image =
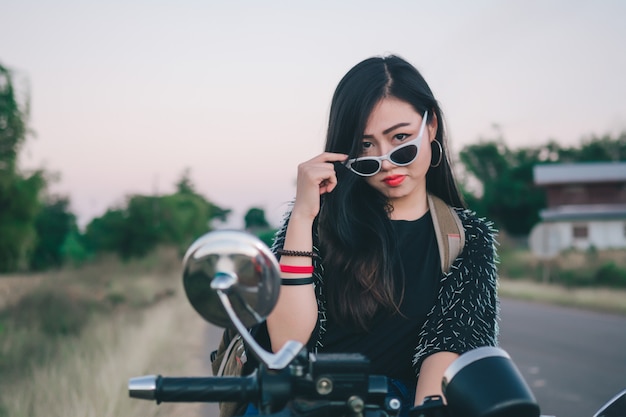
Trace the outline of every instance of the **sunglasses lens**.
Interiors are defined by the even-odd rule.
[[[391,161],[399,165],[405,165],[409,164],[416,158],[418,151],[418,147],[414,145],[410,145],[399,149],[391,153],[390,156]]]
[[[355,161],[351,166],[352,169],[357,172],[364,175],[370,175],[376,172],[380,168],[380,163],[376,160],[362,160],[360,161]]]

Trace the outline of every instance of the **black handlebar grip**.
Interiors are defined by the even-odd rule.
[[[154,397],[157,403],[164,402],[248,402],[256,401],[259,397],[260,388],[256,376],[252,375],[246,377],[158,377],[156,381],[156,386]]]

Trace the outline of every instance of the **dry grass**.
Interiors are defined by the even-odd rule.
[[[540,260],[529,250],[505,238],[499,249],[500,261],[498,268],[500,279],[500,295],[508,297],[620,314],[626,314],[626,251],[622,249],[606,250],[601,251],[593,250],[582,251],[576,250],[569,250],[550,260]]]
[[[80,336],[67,341],[55,361],[27,370],[19,381],[2,387],[5,408],[7,416],[18,417],[45,416],[49,417],[84,416],[110,417],[139,415],[144,416],[200,416],[200,406],[187,404],[163,404],[158,406],[153,402],[129,399],[127,389],[128,378],[152,373],[173,376],[207,375],[204,347],[207,325],[192,310],[180,290],[177,296],[163,301],[137,314],[130,316],[120,314],[93,325]]]
[[[44,277],[43,273],[34,275],[8,275],[0,276],[0,310],[1,310],[16,302],[39,285]]]
[[[499,293],[501,296],[566,306],[586,309],[596,311],[606,312],[626,315],[626,290],[622,289],[596,288],[583,287],[579,288],[565,287],[552,284],[546,284],[525,280],[514,280],[500,279],[499,286]]]
[[[530,250],[509,245],[503,245],[499,250],[500,259],[499,274],[508,279],[517,279],[551,283],[571,287],[590,287],[607,286],[615,288],[626,288],[626,250],[609,250],[599,251],[591,249],[586,251],[572,250],[565,251],[553,259],[543,260],[535,256]]]
[[[170,248],[161,248],[154,253],[144,259],[127,262],[123,262],[113,255],[103,255],[97,261],[78,268],[69,268],[61,270],[35,274],[0,275],[0,311],[14,306],[31,293],[40,289],[59,288],[66,292],[70,293],[74,296],[99,302],[103,302],[119,296],[124,298],[115,300],[124,303],[129,303],[135,306],[152,302],[157,292],[165,290],[168,284],[163,281],[172,275],[180,273],[181,261],[175,250]]]
[[[127,384],[129,377],[160,373],[165,376],[209,375],[205,348],[208,325],[192,309],[185,298],[180,275],[180,260],[177,254],[169,250],[163,250],[146,259],[125,264],[114,258],[101,259],[99,263],[78,269],[53,272],[34,276],[0,276],[0,416],[22,417],[87,416],[198,416],[205,406],[196,404],[163,404],[128,398]],[[66,322],[69,327],[58,326],[58,322]]]

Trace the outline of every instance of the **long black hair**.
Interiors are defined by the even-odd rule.
[[[366,329],[368,322],[381,307],[397,311],[403,290],[394,285],[393,274],[398,257],[389,214],[391,209],[387,198],[338,162],[336,168],[338,183],[332,193],[324,196],[319,217],[319,229],[320,243],[324,256],[325,282],[329,313],[337,320]],[[419,114],[429,111],[429,118],[437,117],[438,129],[435,138],[441,145],[443,152],[439,166],[429,168],[426,177],[427,191],[439,197],[452,206],[465,207],[455,183],[447,154],[442,114],[429,86],[416,68],[398,56],[371,57],[356,65],[342,78],[335,91],[331,105],[325,151],[348,154],[352,158],[357,157],[368,118],[375,105],[383,98],[393,97],[411,104]],[[439,158],[439,148],[435,145],[433,154],[434,166]]]

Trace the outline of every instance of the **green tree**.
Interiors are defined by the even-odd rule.
[[[264,210],[257,207],[251,207],[246,213],[244,217],[245,229],[249,232],[255,235],[270,248],[272,246],[276,231],[276,229],[272,229],[266,219]]]
[[[608,134],[601,136],[596,136],[583,140],[579,147],[562,148],[558,149],[558,162],[597,162],[626,161],[626,131],[614,137]]]
[[[69,211],[69,200],[65,197],[51,197],[44,205],[37,217],[35,222],[35,226],[37,238],[37,243],[30,259],[30,265],[31,269],[40,270],[52,267],[61,267],[65,261],[64,244],[72,232],[77,229],[75,215]]]
[[[249,230],[262,229],[266,229],[270,226],[266,219],[264,210],[257,207],[253,207],[248,210],[244,217],[245,225],[245,229]]]
[[[36,171],[26,174],[21,173],[17,168],[17,156],[21,146],[26,139],[28,131],[28,103],[22,105],[18,103],[13,85],[11,72],[5,67],[0,64],[0,272],[10,271],[26,267],[28,258],[36,243],[35,219],[40,208],[39,197],[46,184],[45,176],[43,171]]]
[[[177,246],[181,252],[184,252],[191,243],[198,237],[211,230],[211,222],[214,217],[213,205],[203,197],[197,194],[186,194],[181,192],[162,198],[163,241]]]
[[[86,242],[93,251],[115,251],[124,258],[143,256],[161,244],[174,245],[182,252],[199,236],[211,230],[211,222],[215,219],[225,221],[231,210],[218,207],[196,192],[194,186],[189,177],[189,172],[185,171],[181,179],[177,183],[177,192],[171,195],[155,196],[134,195],[129,197],[124,207],[109,210],[104,216],[92,220],[86,229]]]
[[[129,198],[124,214],[124,218],[123,229],[121,230],[122,238],[119,244],[119,251],[122,256],[126,258],[134,256],[143,256],[155,248],[162,239],[160,212],[160,197],[154,196],[148,196],[136,195]]]
[[[464,147],[460,153],[460,158],[466,172],[480,183],[483,192],[472,192],[468,179],[463,174],[462,189],[468,205],[478,213],[495,221],[498,227],[512,235],[526,235],[540,219],[539,212],[547,204],[544,190],[534,185],[534,166],[539,163],[568,163],[622,161],[626,160],[626,131],[615,137],[608,135],[599,137],[595,136],[582,141],[579,146],[563,147],[553,140],[535,147],[523,147],[516,149],[510,149],[498,131],[497,138],[489,140],[482,140],[478,143]]]
[[[19,104],[15,94],[12,77],[12,73],[5,67],[0,64],[0,172],[4,175],[15,172],[17,155],[21,144],[25,141],[27,134],[28,108],[28,102],[24,105]]]
[[[178,247],[182,254],[194,240],[203,234],[211,230],[213,220],[226,221],[231,210],[222,208],[214,204],[198,193],[190,177],[190,169],[185,169],[176,184],[177,193],[161,197],[161,217],[163,234],[161,240],[174,245]]]
[[[72,265],[80,265],[92,257],[92,253],[86,248],[84,236],[81,233],[77,226],[72,228],[63,243],[61,250],[62,255],[65,263],[69,263]]]
[[[466,170],[472,174],[480,183],[482,187],[482,196],[471,195],[466,199],[472,209],[476,210],[478,214],[489,217],[502,229],[513,235],[526,235],[539,220],[539,210],[545,206],[545,193],[534,186],[533,171],[534,164],[538,162],[539,149],[532,149],[524,148],[516,150],[509,149],[501,138],[496,140],[467,146],[461,151],[460,156]]]
[[[186,168],[181,175],[181,178],[177,181],[176,186],[177,193],[182,194],[195,194],[195,187],[190,177],[190,169]]]
[[[140,257],[145,255],[155,248],[163,240],[161,231],[160,210],[160,198],[155,196],[132,195],[128,198],[125,207],[109,209],[103,216],[92,220],[86,228],[85,238],[88,248],[95,252],[114,252],[126,259],[132,257]]]
[[[123,209],[117,208],[110,208],[100,217],[92,219],[86,228],[84,237],[87,250],[93,253],[102,252],[116,252],[120,251],[121,244],[124,239],[125,219],[125,215]]]
[[[42,173],[38,172],[26,177],[17,174],[4,176],[0,182],[0,272],[6,272],[26,268],[28,258],[36,243],[35,219],[40,209],[39,194],[46,184]]]
[[[259,239],[269,247],[272,247],[277,230],[278,229],[267,229],[263,231],[259,231],[256,235]]]

